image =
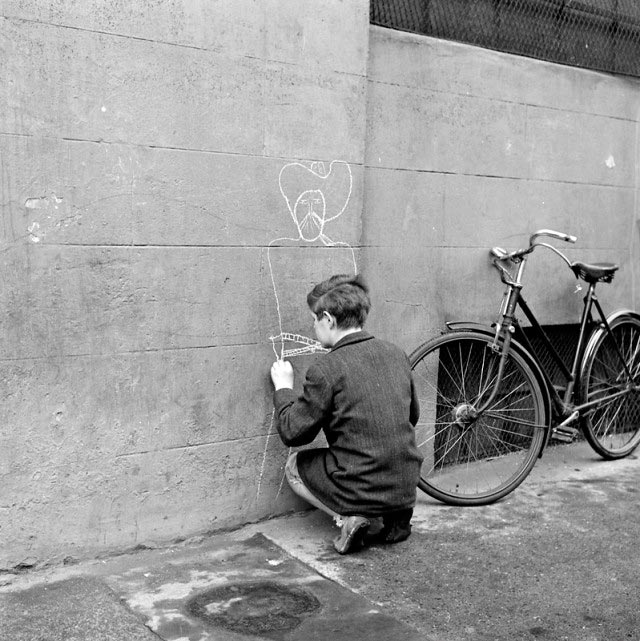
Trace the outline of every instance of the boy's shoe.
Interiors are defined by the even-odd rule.
[[[342,519],[341,535],[334,539],[334,547],[339,554],[346,554],[362,547],[363,540],[370,525],[369,519],[361,516],[349,516]]]
[[[411,535],[411,520],[413,513],[413,509],[407,509],[387,514],[383,518],[383,525],[382,529],[377,536],[376,540],[381,543],[391,544],[400,542],[406,540]]]

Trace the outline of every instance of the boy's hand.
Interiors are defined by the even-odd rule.
[[[271,378],[276,390],[284,388],[292,389],[294,381],[294,374],[292,366],[290,362],[283,360],[276,360],[271,367]]]

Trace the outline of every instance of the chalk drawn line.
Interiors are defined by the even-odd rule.
[[[278,180],[279,190],[284,199],[290,214],[298,230],[298,238],[284,237],[276,238],[269,242],[267,249],[267,261],[275,302],[279,333],[269,337],[276,358],[281,359],[305,355],[329,352],[318,341],[309,337],[283,329],[282,311],[273,269],[271,250],[283,243],[298,243],[304,246],[319,240],[324,247],[346,247],[350,252],[350,261],[353,267],[353,274],[357,274],[357,264],[353,247],[348,243],[331,239],[325,232],[326,223],[339,217],[346,210],[351,198],[353,186],[353,177],[350,165],[344,161],[334,159],[327,170],[322,162],[306,165],[299,162],[286,163],[280,170]],[[339,205],[335,211],[327,212],[327,199],[323,189],[310,189],[299,191],[294,201],[287,194],[283,182],[283,176],[288,172],[301,171],[303,176],[310,176],[316,181],[328,181],[334,174],[334,169],[343,168],[348,184],[345,194],[337,194]],[[275,411],[273,409],[265,442],[257,487],[256,502],[260,497],[270,439],[274,433]],[[283,473],[275,499],[279,498],[285,479],[285,474]],[[286,349],[285,341],[299,346]],[[292,450],[290,446],[287,457],[291,455]]]

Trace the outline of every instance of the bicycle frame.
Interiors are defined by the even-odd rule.
[[[517,334],[518,340],[537,364],[545,380],[548,393],[556,413],[565,419],[558,427],[565,427],[590,409],[608,402],[628,393],[625,389],[583,404],[574,405],[575,388],[586,347],[588,335],[596,323],[593,318],[592,310],[595,306],[599,316],[599,324],[610,336],[625,368],[627,375],[632,378],[615,337],[612,333],[606,316],[595,293],[595,283],[589,283],[583,306],[578,341],[570,370],[556,350],[522,295],[522,278],[526,264],[527,254],[517,257],[518,267],[515,277],[503,266],[494,262],[507,286],[500,312],[500,321],[495,324],[495,333],[492,349],[501,355],[498,371],[492,391],[477,410],[479,416],[494,400],[501,382],[505,364],[509,353],[512,336]],[[558,393],[547,370],[542,363],[537,353],[515,316],[516,307],[522,311],[548,354],[558,367],[566,382],[563,397]],[[545,243],[538,243],[531,246],[545,246],[557,253],[569,264],[568,259],[554,247]]]
[[[590,329],[594,324],[592,309],[595,305],[603,327],[610,331],[606,317],[594,292],[594,286],[590,285],[584,300],[577,345],[573,358],[572,369],[568,369],[566,364],[560,356],[520,292],[517,297],[516,303],[531,325],[534,333],[541,341],[546,352],[558,367],[566,383],[562,398],[558,392],[552,381],[547,368],[542,365],[540,357],[518,321],[514,316],[512,322],[519,341],[536,361],[547,383],[547,388],[554,407],[559,415],[568,416],[576,411],[581,412],[603,401],[600,400],[578,405],[572,403],[579,374],[579,369],[586,346],[586,340]],[[612,399],[620,394],[611,395]]]

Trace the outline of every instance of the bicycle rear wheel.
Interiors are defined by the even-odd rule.
[[[427,342],[413,352],[410,357],[417,392],[420,400],[421,416],[416,428],[417,443],[424,457],[419,487],[430,496],[451,505],[482,505],[491,503],[510,493],[526,478],[544,446],[547,426],[546,407],[542,390],[534,372],[524,357],[511,348],[500,385],[492,404],[478,417],[474,419],[474,412],[489,396],[495,384],[500,356],[491,349],[492,337],[471,331],[461,331],[447,334]]]
[[[609,401],[605,400],[584,417],[583,428],[586,439],[595,451],[605,459],[617,459],[628,455],[640,444],[640,322],[632,316],[619,316],[610,322],[611,334],[599,328],[587,347],[580,377],[580,395],[581,403],[591,402],[618,392],[627,392]]]

